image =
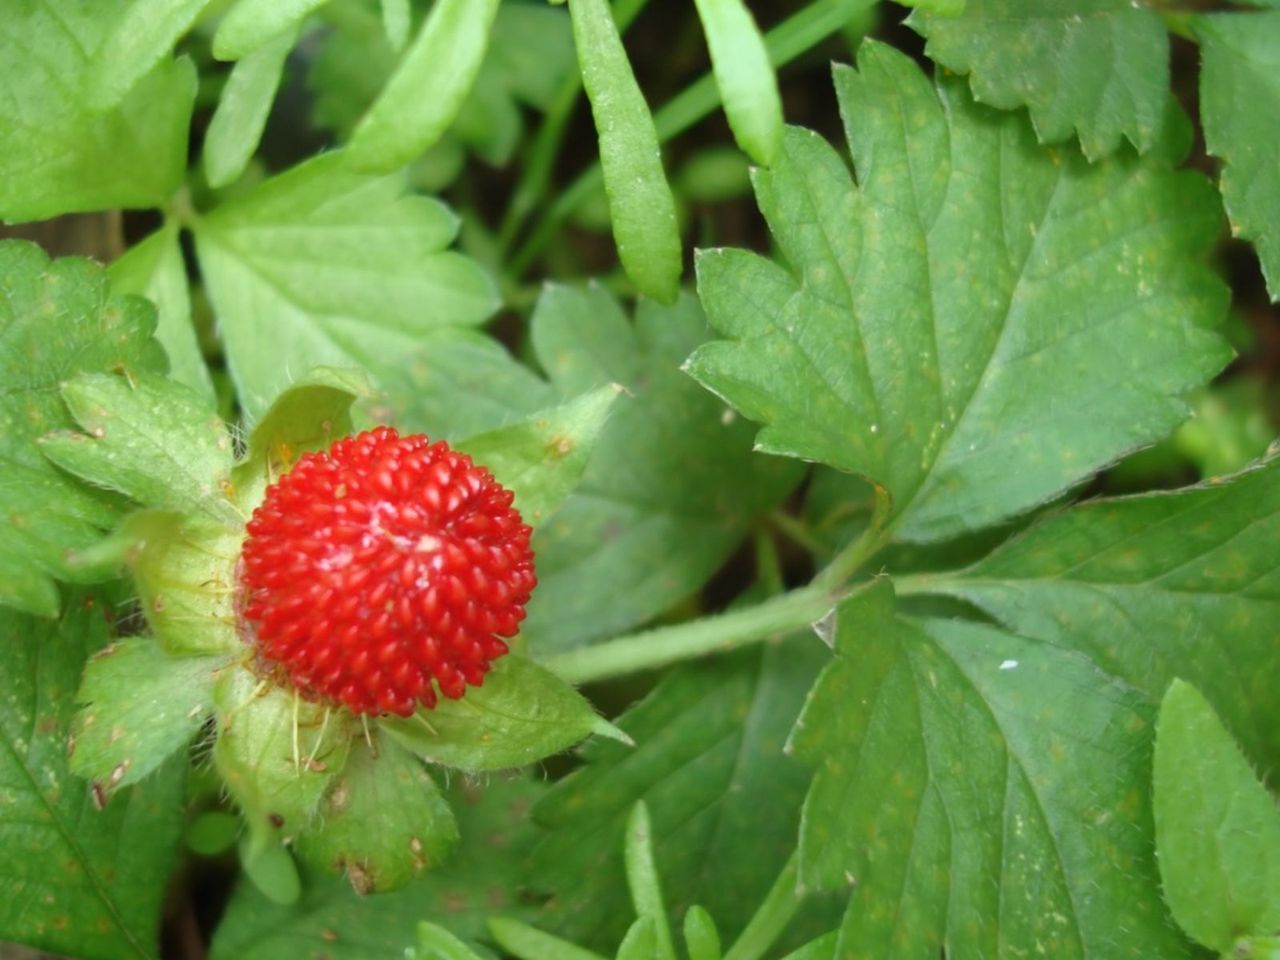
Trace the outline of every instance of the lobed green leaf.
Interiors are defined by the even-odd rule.
[[[345,171],[340,153],[320,156],[270,180],[205,217],[195,230],[201,267],[225,339],[230,369],[249,420],[261,417],[270,401],[299,375],[317,366],[371,366],[416,351],[421,337],[442,327],[474,326],[483,322],[498,304],[493,283],[473,261],[445,249],[456,233],[456,218],[439,202],[420,196],[403,196],[400,178],[372,178]]]
[[[1092,164],[1067,152],[1040,149],[1021,118],[978,107],[954,80],[932,86],[907,57],[877,43],[865,43],[857,71],[837,67],[836,86],[859,177],[856,188],[842,159],[809,131],[790,130],[776,167],[755,176],[758,199],[790,270],[742,250],[708,251],[699,259],[699,290],[711,324],[730,340],[708,343],[689,358],[689,369],[703,384],[764,425],[756,444],[762,451],[818,461],[881,483],[893,498],[890,526],[904,540],[937,540],[998,523],[1049,500],[1123,454],[1166,434],[1187,416],[1183,395],[1212,376],[1231,356],[1213,327],[1222,316],[1226,291],[1199,259],[1216,233],[1219,214],[1212,191],[1198,175],[1171,172],[1162,156],[1120,157]]]
[[[790,742],[799,756],[817,767],[801,827],[801,880],[807,885],[851,891],[836,954],[843,957],[911,958],[1000,955],[1003,944],[1040,944],[1046,955],[1067,960],[1101,955],[1183,957],[1189,954],[1159,900],[1147,790],[1153,713],[1150,701],[1082,656],[990,627],[958,620],[905,620],[895,615],[893,587],[882,579],[837,608],[835,631],[836,657],[816,683]]]
[[[289,30],[247,55],[234,66],[221,93],[217,107],[206,131],[203,149],[203,161],[206,180],[211,188],[221,188],[235,181],[245,170],[259,145],[272,104],[281,81],[286,59],[297,40],[296,31]]]
[[[120,370],[135,375],[164,370],[164,354],[152,337],[155,326],[154,311],[140,298],[109,297],[104,271],[89,261],[69,258],[51,262],[34,244],[13,240],[0,241],[0,381],[6,385],[0,396],[0,501],[5,504],[4,524],[0,526],[0,604],[51,617],[59,607],[54,578],[74,578],[68,552],[91,546],[122,514],[117,501],[79,484],[52,466],[39,450],[36,439],[52,430],[69,429],[75,425],[59,394],[60,383],[79,374]]]
[[[1165,27],[1157,10],[1125,0],[969,0],[959,9],[949,0],[944,10],[941,3],[920,4],[907,23],[927,38],[926,55],[953,72],[967,74],[976,100],[1007,111],[1027,105],[1040,142],[1058,143],[1077,133],[1085,156],[1094,161],[1117,150],[1123,137],[1144,153],[1157,142],[1169,99],[1169,46]]]
[[[109,32],[93,56],[83,82],[83,100],[90,109],[100,111],[115,107],[167,56],[171,54],[177,42],[191,27],[210,0],[129,0],[114,18]]]
[[[196,87],[196,71],[188,59],[163,59],[130,86],[129,95],[106,111],[91,110],[82,95],[100,49],[112,34],[117,16],[128,11],[129,0],[22,0],[0,4],[0,63],[4,64],[5,92],[0,108],[0,219],[12,222],[45,219],[69,212],[158,206],[166,202],[182,182],[186,162],[188,129]]]

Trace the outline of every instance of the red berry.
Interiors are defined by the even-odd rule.
[[[512,505],[514,496],[467,456],[422,435],[400,437],[394,429],[381,427],[334,443],[328,452],[303,455],[291,471],[270,487],[250,522],[242,556],[243,618],[251,626],[264,663],[283,667],[293,685],[307,697],[345,705],[355,713],[411,715],[420,703],[435,706],[432,678],[446,697],[461,698],[468,684],[480,686],[492,660],[508,652],[502,638],[515,635],[536,580],[528,528]]]

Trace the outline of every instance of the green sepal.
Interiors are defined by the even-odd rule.
[[[1237,951],[1239,938],[1280,932],[1280,810],[1209,703],[1191,684],[1175,679],[1164,697],[1157,726],[1154,760],[1154,809],[1157,855],[1165,898],[1177,923],[1190,937],[1209,948],[1233,956],[1254,956]]]
[[[443,699],[433,710],[422,710],[408,718],[384,718],[380,725],[393,739],[425,760],[471,772],[505,769],[529,764],[565,750],[590,735],[597,734],[627,741],[626,735],[601,718],[580,694],[550,671],[518,655],[510,653],[497,661],[481,687],[469,687],[460,700]]]
[[[158,647],[153,638],[130,638],[106,647],[88,661],[77,700],[86,706],[75,716],[69,740],[70,770],[93,782],[96,795],[105,796],[144,778],[195,737],[212,707],[212,675],[226,660],[215,657],[171,657]]]
[[[308,702],[242,667],[231,667],[214,682],[214,704],[218,725],[218,738],[212,755],[229,791],[244,810],[250,831],[283,838],[293,838],[310,824],[324,795],[345,765],[354,733],[350,713]]]
[[[524,421],[480,434],[459,443],[458,447],[491,471],[499,483],[516,493],[515,505],[526,522],[536,528],[556,511],[581,480],[595,443],[622,388],[616,385],[607,385],[561,405],[541,412]]]
[[[378,733],[369,741],[357,740],[342,772],[336,776],[323,801],[315,829],[304,834],[298,841],[298,855],[315,866],[332,871],[344,871],[357,894],[383,892],[404,887],[418,875],[439,865],[459,838],[458,829],[448,803],[420,760],[391,739]]]
[[[83,432],[62,431],[42,437],[40,443],[45,456],[60,467],[94,485],[119,492],[145,506],[195,515],[234,528],[244,521],[228,497],[234,446],[223,421],[216,415],[209,400],[184,384],[156,375],[83,374],[61,385],[62,397]]]

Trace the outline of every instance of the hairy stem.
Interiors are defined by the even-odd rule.
[[[544,659],[543,665],[571,683],[581,684],[661,667],[713,653],[723,652],[783,635],[808,626],[823,617],[838,598],[829,591],[811,586],[786,593],[755,606],[621,637],[601,644],[564,652]]]
[[[841,29],[855,13],[865,5],[861,0],[818,0],[768,32],[765,40],[771,63],[776,68],[786,64]],[[565,221],[603,183],[601,169],[598,162],[573,181],[559,196],[531,234],[515,253],[510,262],[510,272],[515,278],[523,274]],[[712,76],[707,74],[676,96],[654,115],[659,142],[666,142],[712,112],[720,103],[719,91]]]

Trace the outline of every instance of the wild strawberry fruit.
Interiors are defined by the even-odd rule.
[[[355,713],[411,715],[419,704],[436,705],[432,679],[446,697],[460,698],[469,684],[480,686],[492,660],[508,651],[502,638],[515,635],[536,580],[528,528],[512,505],[514,496],[467,456],[422,435],[400,437],[394,429],[382,427],[334,443],[328,452],[304,455],[267,493],[248,525],[242,556],[243,619],[266,667],[283,671],[303,696],[344,705]]]

